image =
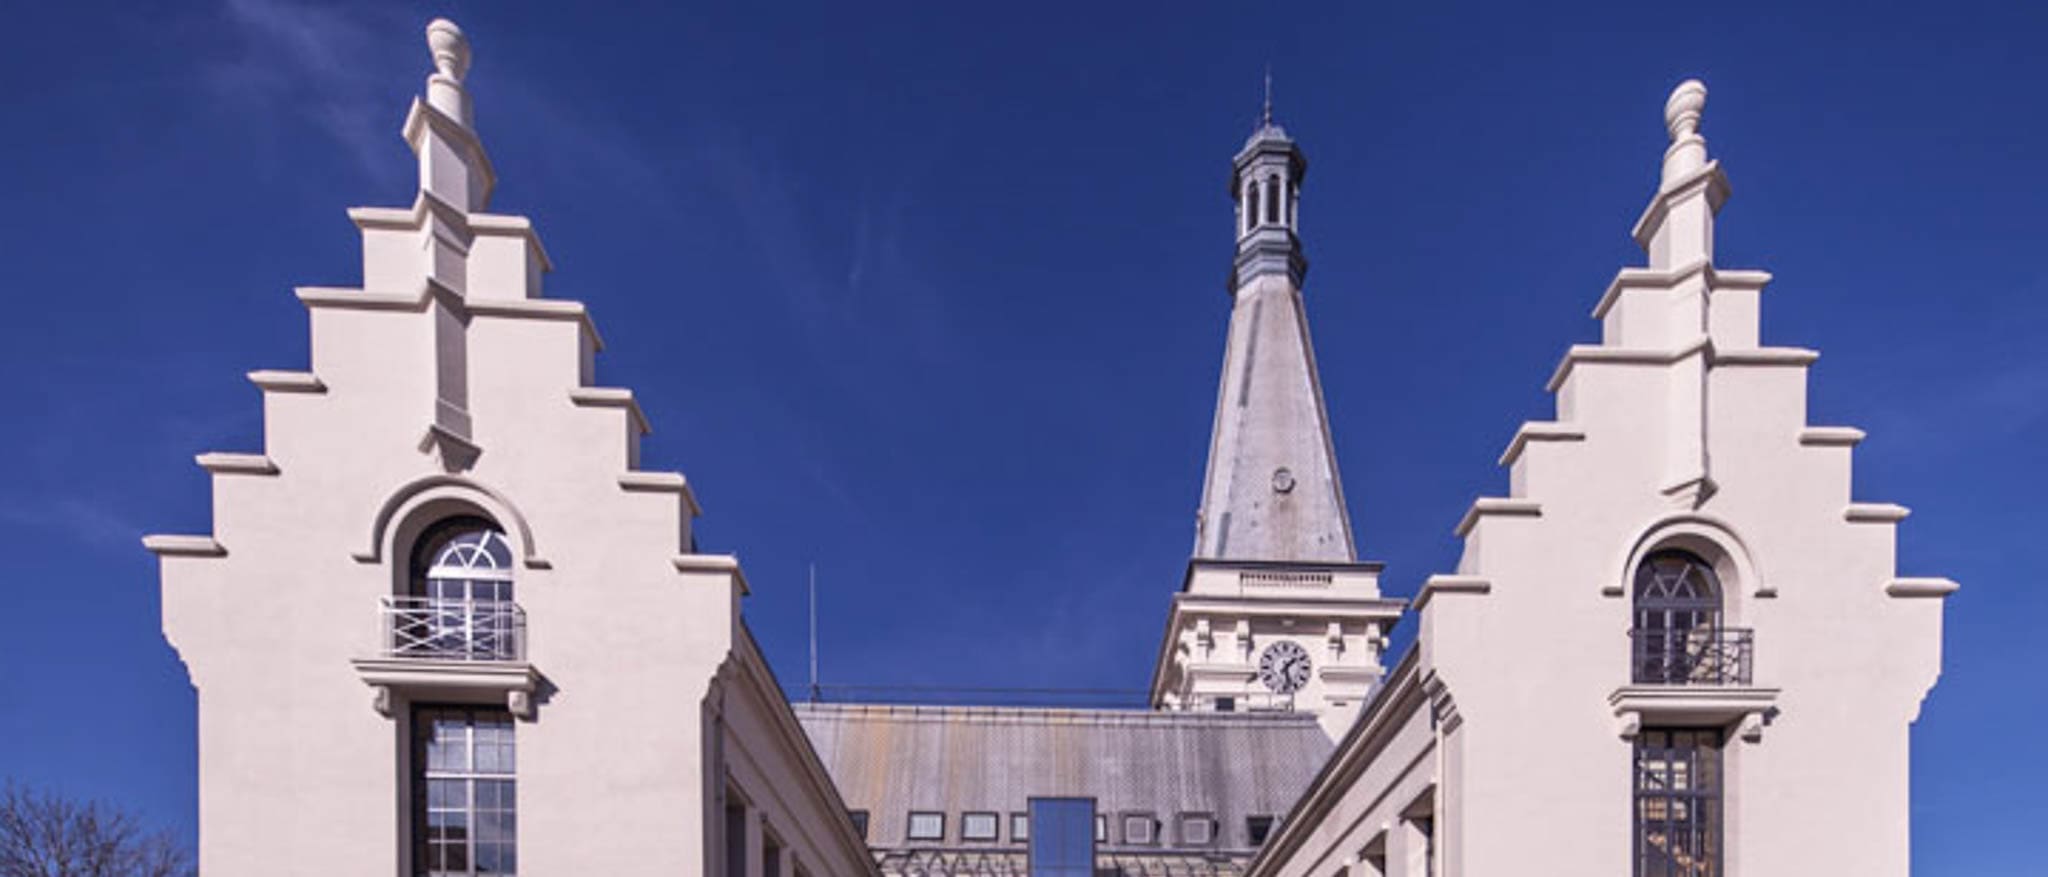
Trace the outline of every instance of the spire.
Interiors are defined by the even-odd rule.
[[[1270,65],[1265,69],[1264,82],[1264,100],[1260,125],[1261,129],[1273,126],[1272,100],[1272,77]]]
[[[1237,260],[1231,286],[1236,287],[1252,277],[1266,273],[1288,273],[1299,286],[1308,267],[1297,238],[1298,202],[1307,162],[1299,147],[1273,118],[1270,69],[1265,77],[1265,95],[1259,124],[1235,158],[1232,185],[1233,198],[1237,201]]]
[[[1233,162],[1232,193],[1237,204],[1236,255],[1231,285],[1233,306],[1195,548],[1196,558],[1348,563],[1355,555],[1300,289],[1307,269],[1298,238],[1298,203],[1307,163],[1299,147],[1271,117],[1270,74],[1260,124]]]

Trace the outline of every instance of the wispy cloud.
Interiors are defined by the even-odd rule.
[[[325,5],[289,0],[224,0],[220,16],[243,45],[241,54],[209,66],[204,80],[217,96],[254,112],[311,124],[332,138],[369,178],[388,181],[404,171],[404,163],[392,161],[397,111],[391,106],[393,72],[413,69],[396,62],[399,49],[417,49],[418,43],[400,44],[387,36],[403,30],[391,11],[365,5]]]
[[[0,521],[15,526],[68,538],[90,548],[133,550],[144,531],[142,527],[109,507],[77,496],[35,497],[11,493],[0,495]]]

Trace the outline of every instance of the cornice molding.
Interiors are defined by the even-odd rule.
[[[1438,574],[1430,576],[1419,591],[1413,603],[1413,608],[1419,612],[1425,610],[1438,594],[1463,595],[1461,594],[1482,595],[1489,594],[1493,586],[1490,579],[1478,576]]]
[[[1546,385],[1546,390],[1553,393],[1560,389],[1578,363],[1587,362],[1656,365],[1666,365],[1703,352],[1711,355],[1713,347],[1710,337],[1703,334],[1677,347],[1669,349],[1612,347],[1604,345],[1574,345],[1569,348]]]
[[[1885,587],[1886,595],[1896,598],[1945,598],[1959,590],[1960,584],[1950,579],[1939,577],[1902,577],[1892,579]]]
[[[538,257],[543,272],[552,272],[554,266],[530,218],[526,216],[482,213],[472,213],[467,216],[469,224],[474,233],[482,235],[518,237],[524,238]]]
[[[692,517],[701,516],[702,510],[695,497],[693,491],[682,474],[678,472],[662,472],[635,470],[620,474],[618,481],[621,488],[628,491],[672,493],[681,497]]]
[[[1352,618],[1397,619],[1408,605],[1406,600],[1388,597],[1361,599],[1320,599],[1310,596],[1291,595],[1274,597],[1254,596],[1229,596],[1182,593],[1173,596],[1173,614],[1177,617],[1183,613],[1221,614],[1254,617],[1285,616],[1323,618],[1333,616]]]
[[[1894,524],[1910,516],[1910,509],[1901,505],[1890,503],[1850,503],[1844,511],[1844,520],[1853,523],[1871,523]]]
[[[1705,354],[1711,367],[1776,366],[1808,367],[1819,358],[1819,353],[1810,349],[1783,347],[1764,347],[1721,350],[1714,345],[1710,336],[1702,334],[1676,348],[1625,348],[1602,345],[1573,345],[1563,357],[1546,386],[1547,391],[1556,393],[1579,363],[1609,363],[1655,365],[1668,365],[1697,354]]]
[[[569,390],[569,396],[573,404],[584,407],[607,407],[624,409],[628,414],[630,419],[641,435],[651,434],[651,427],[630,389],[599,387],[577,387]]]
[[[258,370],[247,373],[246,378],[265,392],[288,393],[323,394],[327,391],[326,385],[310,371]]]
[[[1466,538],[1482,517],[1541,517],[1541,503],[1530,499],[1481,497],[1474,500],[1453,531],[1458,538]]]
[[[464,318],[476,316],[576,321],[590,338],[595,350],[603,351],[604,343],[585,305],[578,301],[558,299],[538,299],[470,298],[431,278],[423,278],[421,289],[411,293],[404,293],[341,287],[297,287],[294,292],[307,309],[324,308],[418,312],[424,310],[430,301],[438,300]]]
[[[468,314],[477,316],[561,320],[571,320],[579,322],[583,331],[591,338],[595,351],[602,351],[605,345],[586,306],[580,301],[557,299],[520,299],[475,298],[464,300],[463,304]]]
[[[141,541],[145,548],[160,557],[199,557],[214,558],[226,556],[228,550],[211,536],[157,534],[144,536]]]
[[[1592,317],[1597,320],[1604,319],[1624,291],[1635,289],[1669,290],[1700,274],[1709,291],[1760,291],[1772,281],[1773,275],[1766,271],[1742,269],[1718,269],[1708,260],[1701,259],[1685,266],[1663,271],[1648,268],[1628,267],[1619,270],[1592,311]]]
[[[1781,347],[1759,347],[1728,350],[1716,350],[1712,358],[1712,364],[1716,366],[1809,366],[1819,358],[1820,354],[1812,349]]]
[[[195,460],[199,466],[216,475],[242,475],[275,476],[280,470],[273,460],[262,454],[212,452],[196,455]]]
[[[1865,431],[1851,427],[1822,427],[1808,426],[1798,434],[1798,442],[1804,446],[1839,447],[1854,447],[1866,437]]]
[[[1586,437],[1585,430],[1575,424],[1547,421],[1527,421],[1519,428],[1509,444],[1497,460],[1499,466],[1506,467],[1516,462],[1530,442],[1570,442],[1583,441]]]
[[[719,554],[683,554],[672,557],[672,564],[676,571],[683,573],[700,572],[724,573],[729,575],[738,586],[741,596],[750,595],[751,589],[736,556]]]
[[[431,299],[430,291],[424,283],[420,289],[409,293],[374,291],[359,288],[306,286],[294,288],[295,294],[307,309],[328,308],[357,310],[421,311]]]

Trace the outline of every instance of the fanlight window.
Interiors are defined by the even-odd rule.
[[[478,518],[459,518],[445,522],[422,539],[414,560],[413,596],[434,600],[500,602],[512,600],[513,561],[511,548],[503,533],[489,522]]]
[[[1712,567],[1695,555],[1681,551],[1664,551],[1649,555],[1638,569],[1635,579],[1635,601],[1636,629],[1683,631],[1718,625],[1721,607],[1721,590]]]

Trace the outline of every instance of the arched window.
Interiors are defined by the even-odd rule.
[[[392,600],[392,652],[393,656],[464,660],[520,660],[523,650],[524,615],[513,599],[513,553],[502,531],[486,519],[465,516],[445,520],[426,530],[412,554],[409,594]]]
[[[1641,684],[1676,685],[1713,684],[1748,684],[1751,631],[1722,627],[1723,591],[1712,565],[1693,553],[1679,550],[1662,550],[1647,556],[1635,572],[1632,641],[1632,681]]]
[[[483,518],[463,517],[445,521],[426,532],[414,554],[414,596],[440,600],[506,601],[512,600],[512,552],[503,532]]]
[[[1279,223],[1280,180],[1277,174],[1268,176],[1265,188],[1265,221],[1269,223]]]
[[[1258,214],[1258,189],[1256,181],[1248,180],[1245,184],[1242,200],[1240,205],[1245,233],[1249,233],[1256,227]]]

